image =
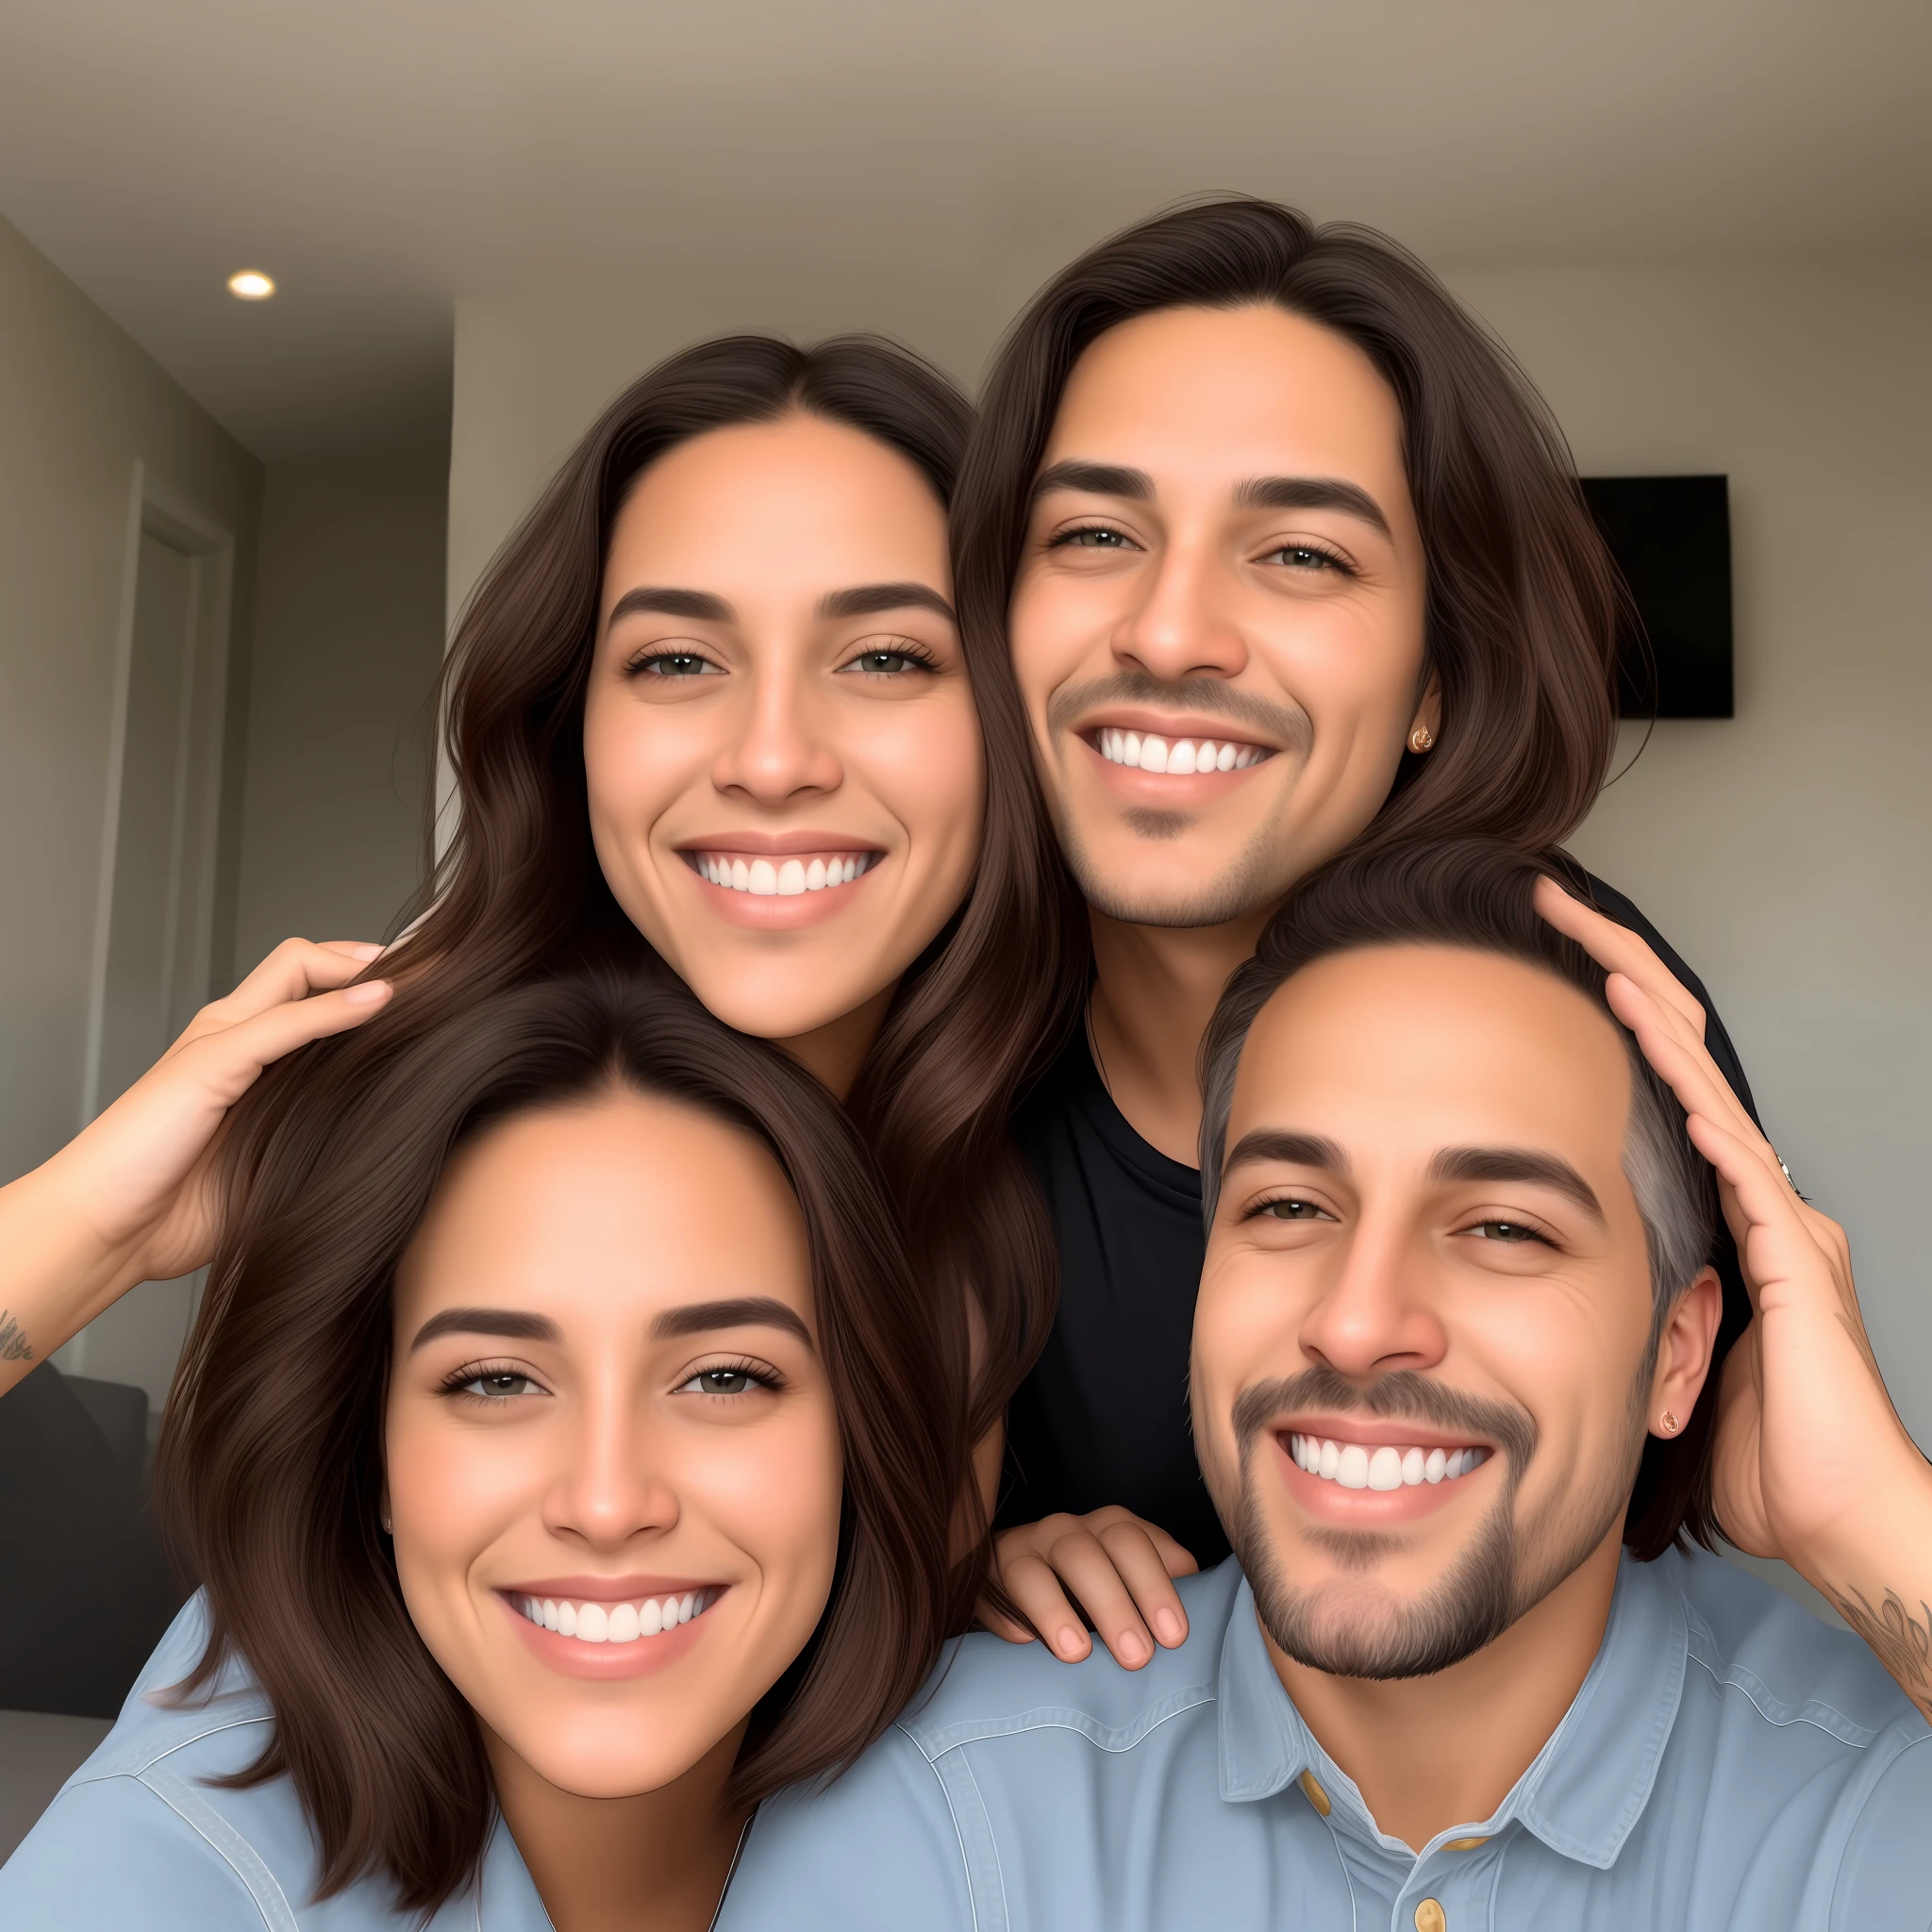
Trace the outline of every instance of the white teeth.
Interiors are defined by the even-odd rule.
[[[849,883],[870,869],[879,855],[871,854],[804,859],[789,858],[775,864],[767,858],[747,859],[702,853],[695,857],[695,870],[710,884],[758,896],[794,896]]]
[[[1104,726],[1096,735],[1096,749],[1110,762],[1152,772],[1181,775],[1244,769],[1270,755],[1260,747],[1228,741],[1179,740],[1172,741],[1158,735],[1147,735]]]
[[[715,1599],[710,1591],[699,1591],[608,1606],[596,1603],[576,1604],[525,1596],[514,1599],[517,1608],[529,1622],[584,1642],[625,1644],[672,1630],[702,1614]]]
[[[1478,1445],[1446,1452],[1440,1448],[1374,1446],[1344,1442],[1296,1432],[1289,1437],[1290,1453],[1299,1469],[1346,1489],[1385,1491],[1456,1479],[1478,1467],[1491,1453]]]

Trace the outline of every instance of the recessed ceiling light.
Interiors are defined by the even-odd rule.
[[[231,275],[227,281],[227,287],[234,295],[246,301],[258,301],[266,299],[275,293],[275,284],[270,276],[257,270],[245,269]]]

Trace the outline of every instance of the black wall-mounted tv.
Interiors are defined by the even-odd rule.
[[[1727,478],[1721,475],[1584,478],[1581,485],[1590,508],[1631,591],[1641,632],[1619,639],[1620,714],[1626,718],[1728,718],[1733,715],[1732,618]]]

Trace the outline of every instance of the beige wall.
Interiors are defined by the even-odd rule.
[[[1932,929],[1932,262],[1465,274],[1454,283],[1508,341],[1555,406],[1586,474],[1721,471],[1731,476],[1737,645],[1737,717],[1661,723],[1635,767],[1607,792],[1574,844],[1590,865],[1633,896],[1705,978],[1751,1074],[1765,1125],[1807,1192],[1847,1225],[1873,1336],[1909,1427],[1932,1449],[1932,1271],[1918,1226],[1932,1068],[1932,1010],[1925,994]]]
[[[111,698],[134,465],[138,458],[237,537],[227,742],[230,775],[241,766],[260,466],[109,320],[8,225],[0,221],[0,1181],[37,1163],[78,1125],[108,758]],[[224,972],[232,913],[240,787],[226,787],[216,908],[215,974]]]
[[[447,488],[446,458],[273,465],[267,471],[258,557],[258,584],[235,948],[237,971],[244,971],[284,937],[381,939],[419,883],[429,695],[442,647]]]
[[[1740,715],[1728,722],[1662,724],[1638,765],[1607,793],[1576,841],[1585,858],[1637,899],[1705,977],[1752,1074],[1766,1122],[1806,1188],[1850,1226],[1874,1334],[1911,1427],[1932,1447],[1932,1295],[1914,1220],[1932,1069],[1932,1024],[1922,990],[1932,941],[1932,264],[1922,262],[1542,270],[1451,275],[1455,286],[1502,332],[1549,395],[1590,473],[1722,471],[1732,476]],[[702,312],[683,294],[667,303],[584,294],[571,307],[499,300],[461,305],[458,321],[449,581],[454,606],[535,488],[608,394],[653,358],[709,328],[767,324],[805,335],[872,320],[971,379],[1027,279],[1009,264],[939,314],[914,312],[897,290],[797,297],[794,315],[726,293]]]

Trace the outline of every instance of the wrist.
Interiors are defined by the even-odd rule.
[[[1894,1442],[1886,1456],[1873,1459],[1858,1506],[1838,1512],[1811,1537],[1787,1542],[1786,1560],[1836,1605],[1848,1591],[1891,1587],[1895,1575],[1922,1571],[1932,1557],[1932,1466],[1899,1424]]]

